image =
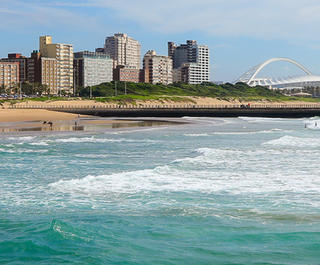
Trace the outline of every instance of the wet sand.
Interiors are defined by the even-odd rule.
[[[145,127],[167,125],[178,124],[178,121],[173,120],[155,119],[125,119],[103,118],[92,116],[66,113],[44,110],[4,109],[0,109],[0,133],[10,133],[14,132],[18,133],[23,132],[59,132],[82,131],[100,131],[114,129],[137,127]]]

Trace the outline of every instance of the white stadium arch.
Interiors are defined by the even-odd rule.
[[[277,58],[273,58],[266,61],[252,68],[241,76],[236,82],[242,82],[246,83],[251,86],[256,86],[258,85],[263,86],[267,86],[270,88],[284,88],[297,87],[316,86],[320,86],[320,76],[313,75],[309,70],[299,63],[289,58],[279,57]],[[276,78],[257,78],[257,76],[266,66],[270,64],[279,61],[288,62],[296,66],[303,71],[306,75],[302,76],[286,78],[280,78],[282,77]]]

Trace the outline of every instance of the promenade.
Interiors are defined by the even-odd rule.
[[[20,104],[18,105],[12,105],[8,106],[8,109],[41,109],[64,112],[85,115],[92,115],[104,117],[180,117],[187,116],[230,117],[246,116],[259,117],[283,117],[292,118],[305,117],[320,116],[320,104],[264,104],[253,104],[249,106],[241,104],[227,105],[196,105],[188,104],[166,105],[92,105],[65,105],[67,104],[60,105],[26,104],[24,105]]]

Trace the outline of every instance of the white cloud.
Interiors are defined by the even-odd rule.
[[[0,0],[1,5],[5,7],[0,8],[1,21],[0,28],[9,30],[19,28],[25,30],[33,26],[54,28],[58,26],[68,28],[73,28],[77,27],[82,28],[92,29],[96,28],[98,24],[97,20],[93,17],[82,14],[79,14],[70,10],[56,6],[46,4],[43,2],[30,1],[12,0]]]
[[[26,1],[18,0],[0,0],[1,4],[0,14],[5,25],[21,23],[40,23],[49,24],[58,22],[73,26],[78,25],[85,27],[102,25],[103,21],[98,22],[94,14],[80,14],[77,7],[99,8],[99,10],[105,9],[108,15],[112,9],[113,14],[120,20],[131,21],[139,24],[148,29],[164,33],[183,33],[193,31],[199,31],[209,34],[223,36],[248,36],[265,39],[320,40],[318,26],[320,22],[320,2],[316,0],[203,0],[163,0],[159,1],[147,0],[67,0],[63,1],[33,0]],[[21,16],[14,16],[18,11]]]
[[[313,0],[259,0],[196,0],[164,0],[160,1],[136,0],[93,0],[85,2],[87,4],[114,9],[117,13],[119,17],[136,22],[148,28],[162,32],[176,33],[194,30],[222,36],[249,36],[261,38],[287,38],[291,39],[304,38],[315,40],[319,40],[318,27],[320,20],[320,2]]]

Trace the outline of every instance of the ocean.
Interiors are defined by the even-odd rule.
[[[189,124],[85,132],[14,134],[0,137],[0,264],[320,264],[320,169],[318,159],[320,155],[320,118],[299,119],[251,118],[199,118],[183,117]]]

